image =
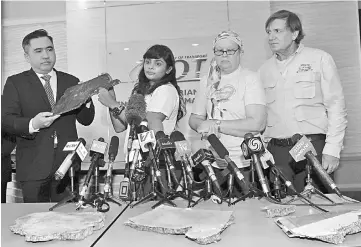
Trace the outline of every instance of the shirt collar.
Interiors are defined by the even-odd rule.
[[[52,77],[54,77],[55,73],[54,69],[53,69],[48,73],[46,73]],[[40,74],[35,72],[36,74],[39,78],[39,79],[43,79],[41,77],[45,74]]]
[[[287,60],[292,57],[293,57],[299,53],[304,49],[304,45],[303,44],[299,44],[299,45],[295,52],[289,56],[286,60]],[[278,61],[278,56],[276,53],[274,55],[276,60],[277,59]]]

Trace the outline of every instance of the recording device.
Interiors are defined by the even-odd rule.
[[[98,164],[103,162],[99,162],[99,160],[103,160],[107,147],[107,143],[105,142],[104,141],[104,137],[103,139],[102,137],[97,140],[93,140],[90,150],[91,162],[86,176],[84,182],[83,187],[81,193],[80,191],[81,200],[83,200],[86,194],[89,184],[92,174]]]
[[[65,175],[68,170],[71,166],[73,162],[79,161],[82,162],[85,158],[88,152],[87,151],[85,147],[86,142],[83,138],[79,138],[77,141],[73,142],[68,142],[65,146],[63,150],[64,151],[70,151],[70,152],[66,157],[56,172],[54,176],[55,176],[55,180],[61,180]]]
[[[192,184],[194,180],[194,178],[191,164],[189,162],[189,155],[191,155],[191,149],[189,144],[182,133],[178,131],[171,132],[170,139],[173,140],[176,147],[176,151],[174,155],[176,161],[181,161],[185,168],[187,173],[188,181]]]
[[[294,146],[289,152],[296,162],[297,162],[306,158],[311,164],[315,169],[319,176],[329,185],[331,189],[333,189],[338,196],[342,198],[343,197],[341,193],[341,192],[327,172],[325,171],[315,155],[317,155],[315,150],[312,144],[306,136],[301,136],[300,134],[296,134],[292,136],[292,140],[294,144]]]
[[[216,193],[221,199],[222,197],[222,191],[212,166],[211,165],[215,160],[215,159],[211,151],[206,149],[199,149],[192,157],[193,161],[196,165],[200,164],[204,167],[205,171],[212,182],[213,186],[217,189],[218,193]]]
[[[269,196],[270,194],[270,190],[269,185],[266,179],[262,170],[262,166],[260,156],[260,154],[264,152],[264,147],[262,141],[259,137],[254,137],[252,133],[246,133],[244,137],[244,142],[247,146],[249,155],[251,155],[259,180],[260,184],[261,184],[262,190],[265,194]]]
[[[135,184],[130,182],[133,178],[135,170],[135,168],[139,160],[139,157],[141,160],[140,153],[140,147],[138,137],[139,136],[135,135],[134,138],[130,152],[128,152],[128,155],[129,159],[127,160],[132,160],[132,161],[129,165],[128,163],[129,169],[129,173],[127,170],[126,172],[123,180],[120,184],[119,197],[124,198],[128,198],[129,194],[129,191],[131,191],[132,200],[135,200],[136,195],[135,194]]]
[[[211,145],[213,148],[222,159],[226,160],[227,164],[228,164],[228,168],[230,171],[235,177],[237,181],[241,187],[245,195],[249,192],[249,187],[245,180],[243,175],[239,169],[236,165],[229,157],[229,153],[228,151],[223,145],[217,137],[216,135],[212,134],[208,136],[208,140]]]
[[[128,140],[127,147],[128,153],[131,149],[132,145],[132,143],[136,135],[135,127],[139,125],[144,118],[145,120],[146,114],[146,105],[145,100],[143,95],[139,94],[134,94],[130,96],[127,106],[125,110],[125,117],[130,127],[129,135]]]
[[[169,139],[165,134],[163,131],[158,131],[156,134],[157,145],[156,148],[156,154],[158,158],[162,153],[164,157],[167,165],[168,165],[171,176],[176,185],[180,185],[176,175],[176,171],[173,160],[174,154],[176,148],[174,142]]]
[[[107,170],[104,187],[104,193],[105,197],[109,197],[108,196],[111,192],[111,182],[113,165],[116,157],[118,153],[119,143],[119,139],[117,136],[113,136],[111,139],[108,152],[109,158],[108,168]]]

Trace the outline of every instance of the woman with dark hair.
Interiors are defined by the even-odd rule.
[[[143,65],[138,77],[138,81],[132,90],[132,94],[139,94],[144,95],[146,104],[146,119],[148,123],[148,128],[156,133],[162,130],[166,135],[170,135],[175,129],[177,123],[185,114],[185,105],[183,96],[176,80],[176,72],[174,55],[168,47],[163,45],[154,45],[147,50],[143,56]],[[127,129],[126,140],[128,140],[129,130],[125,114],[124,107],[121,103],[116,101],[115,93],[113,89],[109,90],[102,88],[99,91],[99,101],[104,105],[110,108],[110,114],[113,126],[116,132],[121,132]],[[149,175],[143,184],[143,194],[147,195],[151,188],[151,179]],[[164,164],[164,160],[159,160],[159,167],[163,184],[166,184]],[[125,144],[124,152],[128,157],[128,151]],[[176,175],[180,174],[179,167],[176,167],[178,171]],[[124,176],[128,177],[129,173]]]
[[[148,127],[155,132],[162,131],[168,135],[175,129],[177,123],[185,114],[185,105],[183,96],[176,80],[176,72],[174,55],[168,47],[163,45],[154,45],[147,50],[143,56],[143,66],[139,74],[137,83],[133,89],[132,94],[137,93],[145,96],[147,107],[146,118],[148,122]],[[121,103],[116,101],[115,93],[113,89],[109,90],[103,89],[99,89],[99,101],[104,105],[110,108],[112,124],[116,132],[121,132],[127,129],[127,124],[125,116],[124,107]]]

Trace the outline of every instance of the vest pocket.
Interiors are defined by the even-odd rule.
[[[301,105],[295,108],[295,116],[298,122],[300,122],[304,121],[309,123],[313,125],[326,131],[327,130],[328,122],[327,115],[324,107],[322,106],[313,106]],[[307,130],[302,130],[305,131]]]
[[[294,94],[295,98],[300,99],[310,99],[315,97],[316,92],[316,88],[315,81],[316,83],[315,73],[311,72],[302,72],[294,77]]]

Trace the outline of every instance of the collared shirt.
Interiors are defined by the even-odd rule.
[[[318,134],[322,133],[327,135],[326,144],[323,150],[323,154],[327,154],[336,157],[340,157],[340,153],[343,147],[343,141],[347,124],[346,115],[346,109],[342,87],[335,63],[331,56],[322,50],[305,47],[301,44],[295,53],[289,58],[285,62],[279,61],[275,55],[263,64],[259,71],[261,79],[266,93],[268,113],[267,126],[264,135],[267,141],[272,138],[288,138],[297,133],[304,134]]]
[[[51,76],[50,81],[50,85],[52,89],[54,97],[54,101],[56,102],[57,88],[57,76],[54,70],[52,70],[47,74]],[[40,130],[38,129],[34,129],[32,124],[33,120],[32,118],[29,123],[29,133],[31,134]],[[44,75],[42,74],[36,73],[36,74],[41,82],[44,87],[45,85],[45,80],[41,78]]]
[[[50,81],[50,85],[52,89],[54,97],[54,101],[56,102],[57,89],[57,76],[54,70],[52,70],[47,74],[51,76]],[[45,87],[45,83],[46,83],[44,79],[40,78],[45,75],[44,74],[40,74],[36,73],[36,74],[39,78],[39,79],[41,82],[43,86],[44,87]]]
[[[196,97],[193,105],[192,112],[194,114],[202,116],[207,116],[207,119],[234,120],[241,119],[246,119],[246,106],[248,105],[255,104],[266,105],[264,91],[258,76],[257,73],[251,71],[240,67],[239,69],[229,74],[221,76],[221,80],[216,89],[213,85],[207,86],[207,76],[203,77],[200,82]],[[245,160],[240,146],[244,138],[221,134],[220,140],[223,144],[230,154],[230,158],[235,162],[238,167],[248,167],[250,162]],[[211,164],[218,168],[224,168],[218,159],[217,164]]]

